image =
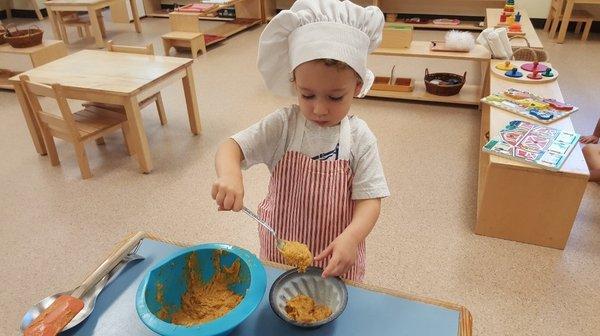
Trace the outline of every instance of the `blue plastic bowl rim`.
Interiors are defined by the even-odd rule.
[[[234,328],[246,319],[259,305],[264,295],[266,288],[266,272],[260,260],[252,253],[236,246],[225,244],[212,243],[193,246],[174,253],[152,268],[148,272],[139,286],[136,296],[136,308],[138,315],[144,324],[149,328],[160,335],[181,336],[202,334],[213,335],[224,333]],[[249,269],[255,269],[259,270],[252,274],[249,285],[241,302],[227,314],[215,320],[196,326],[188,327],[165,322],[154,315],[149,309],[146,303],[145,294],[151,273],[179,256],[200,250],[222,250],[231,253],[235,255],[248,265]]]

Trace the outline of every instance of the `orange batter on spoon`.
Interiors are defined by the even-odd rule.
[[[305,272],[307,267],[311,265],[313,260],[313,256],[307,245],[294,241],[285,241],[284,247],[281,251],[284,257],[285,263],[291,266],[298,267],[300,272]]]

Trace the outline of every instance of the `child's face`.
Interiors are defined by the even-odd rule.
[[[355,72],[348,68],[340,69],[335,66],[329,66],[321,61],[308,61],[295,68],[295,84],[298,95],[299,105],[301,111],[306,118],[318,124],[323,127],[329,127],[337,125],[348,113],[353,98],[360,92],[362,85],[356,76]]]

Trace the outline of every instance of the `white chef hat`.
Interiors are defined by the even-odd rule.
[[[268,88],[275,93],[284,96],[295,96],[294,84],[290,81],[292,72],[297,66],[305,62],[317,59],[334,59],[348,64],[362,78],[363,86],[358,96],[362,97],[369,91],[374,79],[373,73],[366,67],[367,55],[381,44],[384,15],[378,7],[370,6],[364,8],[349,1],[329,0],[297,0],[289,10],[283,10],[274,17],[266,27],[259,40],[258,67]]]

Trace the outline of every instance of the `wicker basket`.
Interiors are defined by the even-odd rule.
[[[424,83],[425,81],[426,90],[428,93],[440,96],[450,96],[458,94],[462,88],[465,83],[466,79],[466,71],[463,76],[451,73],[429,73],[428,68],[425,71]],[[440,85],[441,84],[430,83],[434,80],[448,81],[453,79],[459,81],[458,84]]]
[[[546,62],[548,59],[548,54],[544,51],[531,48],[529,41],[523,36],[515,36],[510,38],[510,40],[517,39],[524,39],[528,47],[512,47],[513,51],[513,55],[512,60],[521,61],[525,61],[536,62],[534,61],[542,62]]]
[[[32,24],[28,29],[24,30],[20,30],[14,25],[14,31],[12,31],[8,28],[11,26],[7,26],[7,32],[5,35],[5,40],[14,48],[26,48],[41,44],[42,43],[43,31],[38,27]]]

